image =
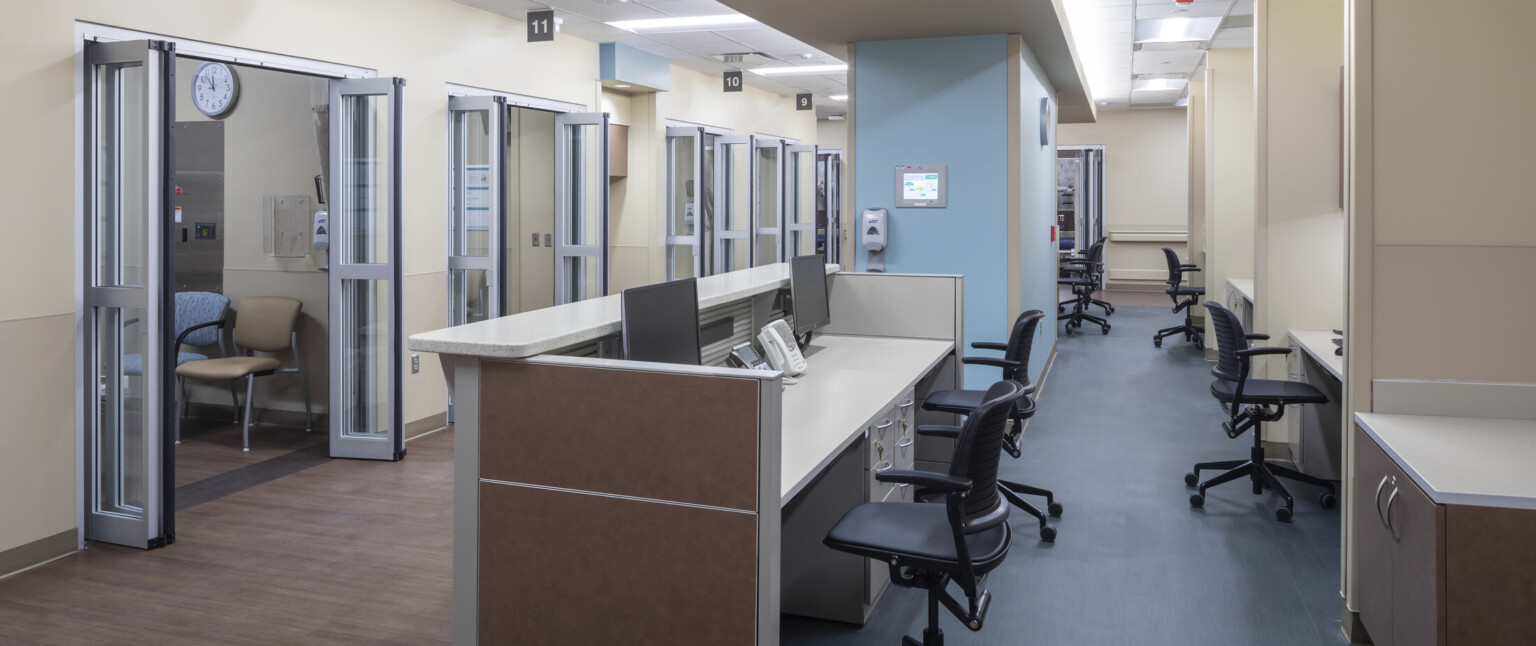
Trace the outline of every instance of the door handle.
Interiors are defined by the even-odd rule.
[[[1391,513],[1399,492],[1398,488],[1394,486],[1394,488],[1388,498],[1386,505],[1386,525],[1395,542],[1400,542],[1401,535],[1394,527],[1392,521]]]
[[[1381,494],[1390,476],[1384,475],[1379,484],[1375,494],[1375,507],[1378,512],[1378,518],[1383,527],[1389,529],[1381,507]]]

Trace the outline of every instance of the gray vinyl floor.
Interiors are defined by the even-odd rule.
[[[1210,367],[1192,345],[1175,338],[1155,349],[1150,341],[1155,330],[1179,322],[1167,307],[1121,306],[1109,320],[1114,328],[1104,337],[1092,326],[1084,333],[1060,336],[1057,358],[1027,429],[1023,459],[1003,459],[1002,477],[1052,489],[1065,507],[1055,544],[1040,543],[1031,517],[1014,513],[1015,542],[1007,561],[987,580],[994,600],[982,631],[973,634],[941,608],[941,623],[949,645],[994,644],[1045,646],[1177,645],[1182,646],[1301,646],[1345,644],[1340,627],[1338,510],[1322,510],[1316,498],[1321,489],[1287,482],[1297,505],[1292,524],[1279,523],[1272,512],[1281,499],[1270,492],[1255,496],[1244,479],[1209,490],[1204,510],[1192,510],[1182,477],[1195,462],[1247,458],[1250,436],[1229,440],[1219,427],[1225,415],[1209,393]],[[927,618],[923,591],[890,587],[864,627],[785,616],[781,622],[782,644],[894,645],[906,634],[919,636]]]

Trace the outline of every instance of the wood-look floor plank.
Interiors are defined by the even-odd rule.
[[[452,433],[442,432],[409,443],[409,457],[397,463],[339,459],[215,500],[178,514],[177,543],[152,552],[95,543],[75,556],[0,581],[0,644],[200,643],[238,644],[446,644],[450,638],[452,504]]]

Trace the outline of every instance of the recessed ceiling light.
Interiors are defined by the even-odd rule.
[[[809,59],[813,58],[813,54],[809,53],[802,53],[799,58],[805,59]]]
[[[1222,18],[1218,17],[1188,18],[1183,17],[1149,20],[1138,20],[1135,24],[1135,43],[1158,42],[1182,42],[1210,40],[1220,25]]]
[[[629,84],[616,83],[611,87],[618,88],[628,88],[633,87]]]
[[[1175,90],[1183,88],[1188,83],[1187,79],[1177,78],[1173,79],[1165,78],[1157,78],[1153,79],[1134,79],[1132,86],[1132,91],[1146,91]]]
[[[841,115],[830,115],[827,120],[837,121],[845,120],[845,116]]]
[[[829,95],[828,98],[832,100],[837,101],[843,102],[847,100],[848,96],[846,95]]]
[[[634,20],[607,22],[609,26],[635,33],[674,33],[700,31],[711,31],[760,27],[761,23],[751,17],[738,13],[700,16]]]
[[[756,74],[768,76],[777,76],[823,74],[838,73],[844,72],[848,69],[846,64],[836,64],[832,65],[816,65],[796,66],[768,67],[751,69],[750,71]]]

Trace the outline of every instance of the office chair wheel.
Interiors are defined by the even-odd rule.
[[[1281,522],[1286,523],[1290,523],[1292,516],[1292,510],[1285,507],[1281,507],[1277,509],[1275,514],[1277,519]]]
[[[1203,508],[1205,497],[1202,493],[1195,493],[1190,496],[1189,501],[1192,508]]]
[[[1101,334],[1106,335],[1110,332],[1111,326],[1106,324],[1101,327]]]
[[[1047,510],[1049,517],[1058,518],[1062,515],[1063,507],[1061,503],[1057,502],[1050,502],[1048,505]]]
[[[1043,542],[1053,543],[1057,534],[1055,527],[1048,525],[1043,525],[1040,530],[1040,537]]]
[[[1337,501],[1334,493],[1326,491],[1319,495],[1319,504],[1324,509],[1331,509],[1335,507]]]
[[[1154,346],[1160,348],[1162,343],[1162,339],[1160,338],[1154,338]]]
[[[1185,473],[1184,480],[1186,486],[1194,487],[1198,485],[1198,478],[1197,474],[1193,472]]]

